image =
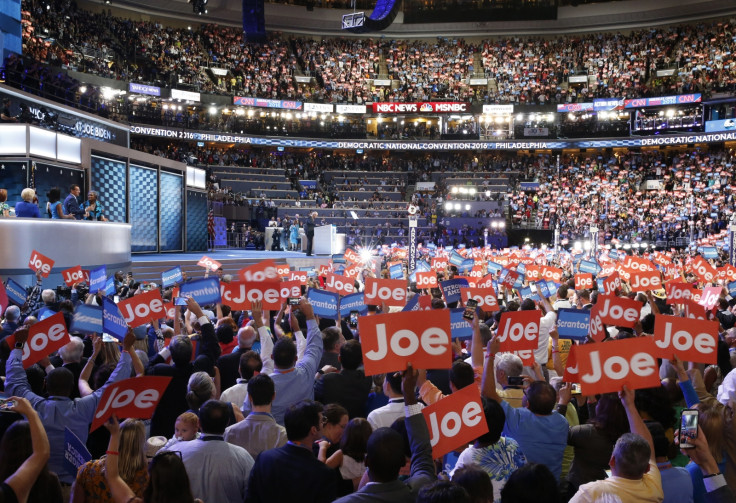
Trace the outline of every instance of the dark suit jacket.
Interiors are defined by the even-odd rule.
[[[314,235],[315,223],[313,216],[309,216],[304,226],[305,233],[308,237],[312,237]]]
[[[236,381],[239,376],[239,364],[241,355],[249,350],[238,347],[232,354],[225,354],[219,357],[216,364],[220,372],[221,385],[221,389],[225,390],[235,385]]]
[[[212,323],[208,323],[202,326],[201,337],[197,346],[197,353],[195,361],[179,366],[165,363],[164,359],[158,354],[150,361],[146,374],[156,376],[170,376],[172,379],[155,410],[151,420],[150,436],[156,436],[162,435],[168,438],[173,437],[176,419],[180,414],[190,409],[186,401],[187,384],[190,377],[194,372],[210,370],[219,356],[219,347]]]
[[[339,499],[334,503],[414,503],[421,488],[434,482],[436,479],[429,433],[427,425],[421,412],[405,419],[412,453],[411,466],[411,475],[406,481],[402,482],[398,480],[386,483],[378,483],[365,486],[358,491]]]
[[[314,388],[315,400],[319,401],[326,405],[332,403],[340,404],[347,409],[350,418],[361,417],[367,417],[365,408],[372,382],[371,378],[364,375],[363,371],[344,369],[338,373],[329,373],[316,380]]]
[[[705,498],[706,503],[736,503],[736,497],[731,489],[727,486],[722,486],[714,491],[706,493]]]
[[[330,503],[337,497],[337,480],[334,471],[316,459],[311,450],[291,444],[287,444],[281,447],[264,451],[257,458],[250,475],[245,502],[250,503],[301,502],[306,503]]]

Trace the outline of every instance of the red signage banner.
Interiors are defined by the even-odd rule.
[[[698,363],[715,364],[717,360],[717,351],[719,328],[719,321],[713,321],[695,320],[672,316],[662,315],[655,315],[654,339],[656,348],[654,356],[665,359],[671,359],[676,355],[683,361],[689,361]]]
[[[126,300],[118,303],[118,307],[126,322],[132,328],[150,323],[153,319],[160,319],[166,317],[166,314],[163,301],[159,289],[154,289]]]
[[[488,288],[461,288],[460,291],[463,300],[467,302],[467,300],[472,298],[478,302],[478,307],[485,312],[495,312],[500,310],[496,293],[492,287]]]
[[[82,270],[81,266],[78,266],[66,269],[62,271],[62,277],[65,282],[67,286],[71,287],[77,283],[84,282],[85,280],[84,272]]]
[[[203,256],[196,265],[207,268],[210,270],[214,271],[222,267],[221,263],[217,261],[206,256]]]
[[[438,286],[436,274],[434,271],[429,271],[425,272],[416,272],[416,287],[419,289],[437,288]]]
[[[609,295],[599,296],[596,304],[599,308],[598,314],[604,324],[633,328],[640,318],[641,302],[622,297]]]
[[[582,395],[592,395],[620,391],[625,384],[629,389],[660,387],[659,370],[655,354],[656,350],[654,339],[650,337],[637,337],[637,338],[582,345],[577,346],[576,354],[579,372]]]
[[[467,113],[470,109],[470,104],[463,102],[414,102],[406,103],[381,102],[372,104],[372,113],[462,113]]]
[[[328,272],[325,276],[325,280],[324,289],[330,292],[337,293],[344,296],[354,293],[354,281],[343,276],[336,275]]]
[[[371,375],[404,370],[410,361],[415,369],[433,369],[450,368],[452,364],[452,351],[450,345],[451,324],[449,310],[430,310],[428,311],[411,311],[360,317],[358,323],[364,360],[365,375]]]
[[[272,260],[265,260],[253,265],[241,269],[238,274],[241,281],[253,283],[262,282],[267,282],[280,281],[281,277],[278,272],[278,265]]]
[[[716,269],[701,256],[697,256],[692,262],[691,265],[693,273],[704,283],[709,283],[714,281],[716,277],[717,273]]]
[[[366,305],[375,305],[379,306],[384,303],[388,306],[392,306],[402,307],[406,305],[407,295],[407,286],[405,280],[378,279],[370,277],[366,279],[364,294],[364,300]]]
[[[22,363],[25,370],[42,359],[48,356],[70,342],[70,337],[67,331],[63,313],[59,312],[29,327],[29,333],[27,341],[23,348]],[[15,335],[11,334],[6,340],[11,349],[15,344]]]
[[[539,327],[541,316],[541,311],[537,310],[526,311],[504,312],[501,316],[497,333],[500,343],[500,351],[504,352],[531,349],[537,349],[538,345]]]
[[[575,286],[575,290],[592,289],[593,287],[593,278],[592,274],[588,273],[578,274],[574,275]]]
[[[40,269],[41,274],[44,278],[48,277],[52,269],[55,262],[51,259],[35,250],[33,250],[29,260],[29,268],[34,272]]]
[[[128,379],[109,385],[105,390],[101,397],[89,431],[94,431],[114,414],[119,418],[150,419],[164,392],[172,379],[171,377],[149,376],[142,376]]]
[[[426,422],[430,432],[430,441],[433,459],[437,459],[459,447],[464,446],[488,432],[488,427],[481,400],[479,387],[473,385],[469,385],[447,396],[422,410]]]

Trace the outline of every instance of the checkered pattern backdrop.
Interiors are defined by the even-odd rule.
[[[191,190],[187,192],[187,251],[206,251],[208,247],[207,244],[207,202],[205,193]]]
[[[161,229],[161,251],[180,251],[183,249],[182,240],[182,223],[183,219],[182,196],[182,188],[183,180],[182,176],[161,171],[160,175],[161,181],[161,200],[160,207]]]
[[[158,252],[158,183],[156,170],[131,164],[129,173],[130,179],[130,213],[132,252]]]
[[[105,211],[105,215],[109,221],[122,223],[126,222],[126,189],[127,185],[126,172],[126,164],[123,162],[95,156],[91,157],[91,178],[90,189],[97,192],[100,201]]]

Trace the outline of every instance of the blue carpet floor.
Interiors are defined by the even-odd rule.
[[[270,259],[274,260],[304,258],[313,258],[299,252],[251,250],[230,249],[232,250],[220,250],[203,252],[187,253],[136,254],[132,254],[131,258],[131,262],[175,261],[177,260],[186,261],[198,260],[205,255],[216,260],[233,259],[259,259],[263,260]],[[314,256],[317,258],[329,258],[328,254],[323,256]]]

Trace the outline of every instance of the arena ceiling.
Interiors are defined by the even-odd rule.
[[[375,35],[401,38],[413,38],[460,35],[467,36],[512,35],[571,33],[582,32],[620,30],[732,15],[736,15],[736,0],[624,0],[559,8],[557,21],[490,22],[425,24],[404,24],[401,13],[391,27]],[[80,6],[90,5],[96,8],[112,8],[119,15],[126,15],[118,10],[127,10],[130,17],[142,16],[149,19],[166,18],[183,22],[206,22],[237,26],[242,25],[242,0],[208,0],[207,5],[208,14],[199,16],[193,13],[192,5],[185,0],[77,0]],[[340,30],[340,20],[342,15],[353,10],[315,8],[311,13],[302,6],[269,3],[265,1],[266,24],[267,30],[310,34],[351,35]]]

